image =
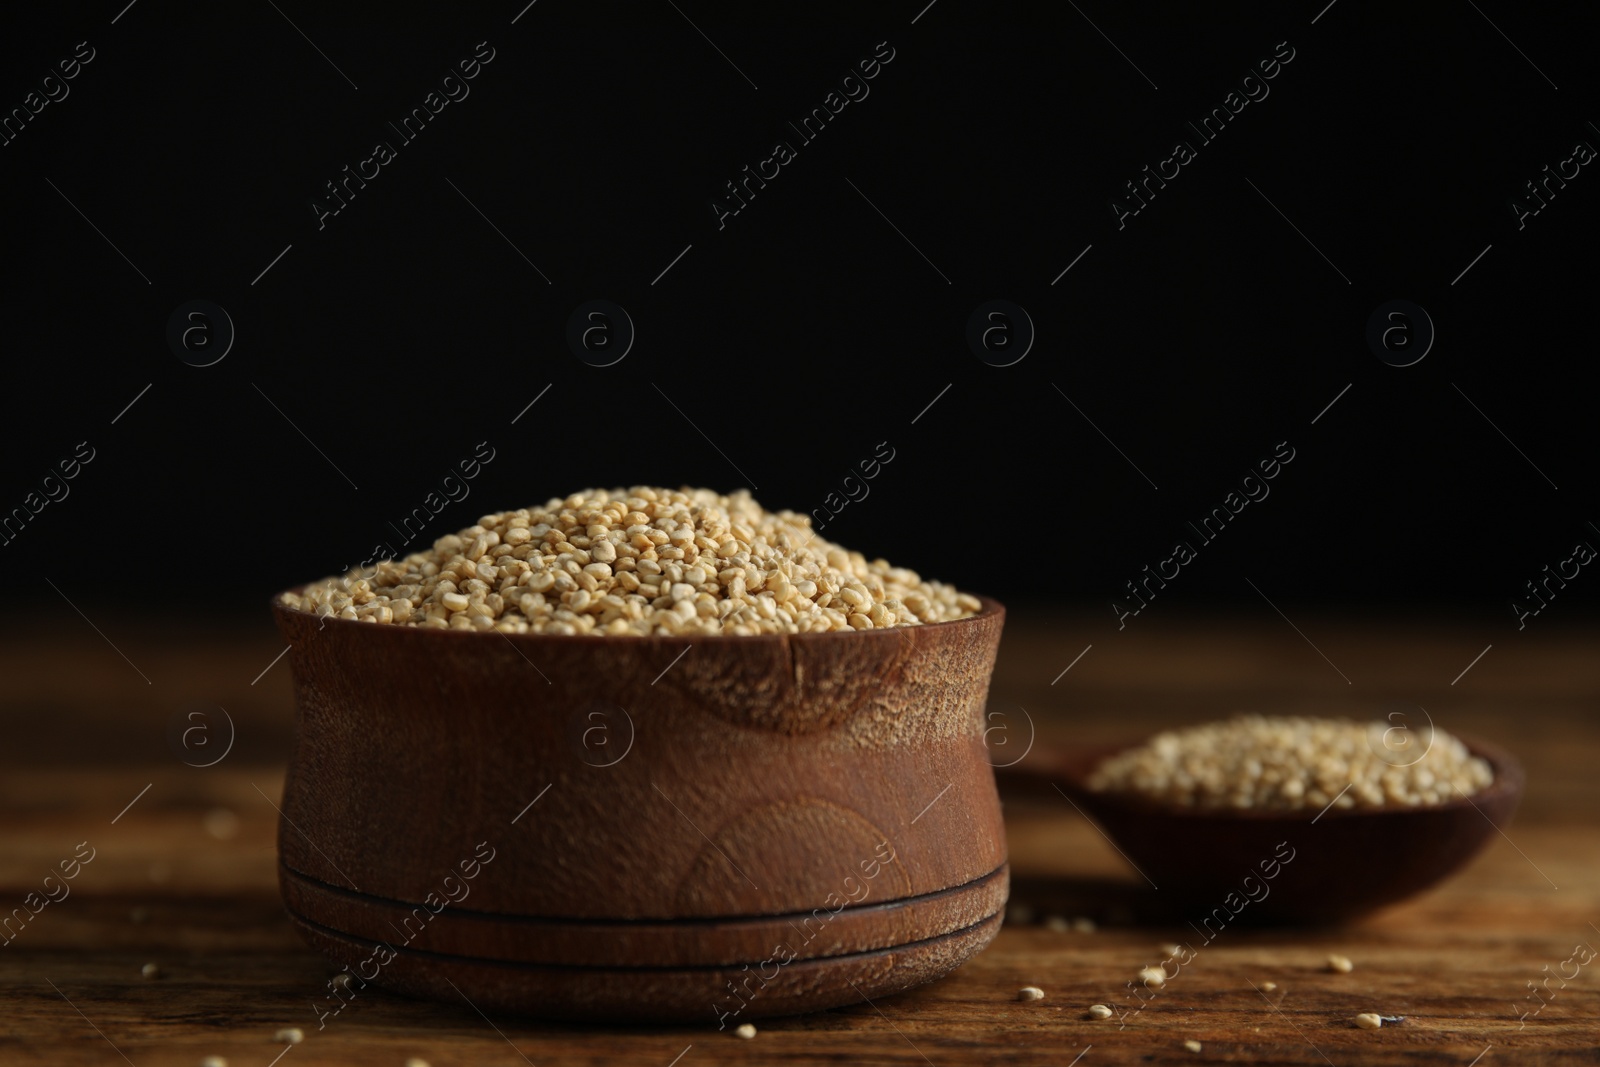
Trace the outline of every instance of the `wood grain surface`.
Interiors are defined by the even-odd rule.
[[[365,986],[432,999],[466,998],[484,1010],[562,1021],[738,1024],[898,993],[945,975],[989,944],[1001,924],[1007,891],[1002,813],[983,737],[985,702],[1005,614],[991,599],[972,617],[912,628],[734,637],[479,634],[329,619],[274,604],[295,688],[297,719],[278,839],[285,904],[307,941]]]
[[[1112,742],[1241,710],[1371,714],[1391,700],[1426,709],[1437,725],[1502,745],[1522,759],[1529,787],[1517,818],[1454,880],[1346,929],[1225,929],[1143,1005],[1126,985],[1172,941],[1198,941],[1094,828],[1067,804],[1014,799],[1006,807],[1013,898],[1043,917],[1092,918],[1093,933],[1009,921],[989,948],[950,976],[911,992],[804,1016],[762,1020],[748,1042],[707,1026],[618,1028],[533,1023],[460,1005],[412,1001],[371,989],[330,1000],[330,968],[296,936],[279,897],[274,843],[292,713],[287,673],[267,666],[282,648],[265,624],[240,630],[186,628],[95,614],[95,623],[127,660],[80,620],[16,634],[0,645],[0,885],[0,984],[8,1010],[0,1034],[0,1063],[194,1065],[213,1055],[237,1065],[354,1064],[608,1064],[691,1067],[698,1063],[1107,1064],[1159,1063],[1398,1064],[1594,1063],[1600,1055],[1600,958],[1583,962],[1600,944],[1600,715],[1595,630],[1549,630],[1503,639],[1451,685],[1492,637],[1429,623],[1294,617],[1327,661],[1279,618],[1183,618],[1178,612],[1120,634],[1101,618],[1010,618],[991,700],[995,762],[1011,759],[1034,733],[1055,743]],[[227,756],[209,769],[186,766],[169,744],[171,720],[196,707],[225,708],[236,735]],[[1363,1010],[1407,1016],[1402,1024],[1360,1031],[1349,1020]],[[1325,969],[1330,952],[1355,961],[1348,975]],[[1119,1014],[1096,1022],[1084,1010],[1098,1001]],[[1043,987],[1043,1001],[1018,1002],[1021,985]],[[286,1026],[304,1031],[301,1045],[274,1039]],[[215,713],[207,721],[219,746],[224,725]]]

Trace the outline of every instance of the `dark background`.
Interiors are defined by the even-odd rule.
[[[1319,606],[1383,613],[1425,606],[1515,633],[1510,598],[1583,539],[1600,546],[1594,507],[1591,262],[1600,191],[1590,165],[1520,231],[1508,202],[1581,139],[1595,146],[1594,13],[1490,3],[1179,6],[907,4],[747,11],[698,3],[489,5],[198,5],[112,2],[55,6],[0,37],[0,107],[11,109],[84,39],[97,55],[1,154],[6,424],[0,506],[9,512],[85,439],[96,457],[8,546],[14,602],[163,611],[207,607],[260,615],[270,593],[357,563],[482,440],[496,456],[427,534],[594,485],[749,486],[766,507],[812,511],[884,440],[896,456],[824,536],[1017,605],[1069,602],[1103,611],[1145,564],[1156,565],[1253,465],[1288,440],[1296,458],[1154,604],[1249,608]],[[310,202],[424,96],[484,39],[496,57],[320,232]],[[1395,298],[1424,306],[1438,332],[1427,358],[1405,369],[1384,364],[1363,337],[1372,309]],[[227,358],[204,369],[182,363],[164,339],[169,314],[193,298],[224,306],[238,333]],[[593,297],[626,307],[638,340],[616,366],[587,366],[564,341],[568,314]],[[990,367],[965,342],[967,315],[993,297],[1026,307],[1038,337],[1021,363]],[[1211,145],[1186,130],[1283,40],[1296,55]],[[812,145],[789,128],[882,40],[896,55]],[[1120,232],[1109,201],[1182,137],[1199,155]],[[709,201],[784,138],[799,156],[720,231]],[[1580,614],[1600,579],[1572,580],[1546,614]]]

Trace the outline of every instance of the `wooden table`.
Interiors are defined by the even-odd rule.
[[[598,1029],[484,1017],[467,1004],[416,1003],[367,989],[319,1031],[317,1010],[332,970],[294,936],[276,895],[274,835],[292,707],[283,663],[253,682],[281,647],[268,627],[184,628],[139,619],[95,618],[116,649],[76,618],[14,634],[0,645],[0,917],[25,903],[60,862],[93,849],[93,858],[0,948],[6,1020],[0,1028],[0,1063],[195,1065],[211,1054],[239,1065],[382,1064],[508,1064],[899,1063],[1072,1064],[1245,1062],[1283,1064],[1594,1063],[1600,1056],[1600,962],[1575,968],[1574,945],[1600,945],[1600,719],[1593,715],[1600,682],[1595,630],[1550,628],[1506,636],[1436,624],[1297,617],[1306,640],[1278,618],[1188,617],[1175,610],[1118,633],[1108,616],[1016,617],[1009,623],[990,707],[1008,714],[1009,743],[1026,744],[1029,720],[1045,742],[1116,740],[1243,710],[1373,713],[1384,699],[1424,706],[1439,726],[1501,743],[1525,761],[1530,787],[1519,818],[1461,875],[1431,894],[1336,932],[1227,930],[1125,1024],[1088,1019],[1087,1005],[1134,1006],[1124,983],[1187,929],[1139,924],[1147,890],[1094,828],[1064,804],[1008,803],[1014,898],[1043,915],[1093,918],[1094,933],[1009,923],[989,950],[948,978],[919,990],[813,1016],[765,1021],[749,1042],[707,1026]],[[195,699],[225,707],[237,730],[234,748],[214,768],[185,767],[167,746],[168,722]],[[1406,1015],[1405,1023],[1369,1033],[1349,1023],[1361,1010]],[[1352,974],[1328,973],[1323,962],[1334,951],[1355,961]],[[1574,969],[1549,984],[1537,1015],[1528,984]],[[1021,985],[1042,986],[1043,1001],[1019,1003]],[[295,1047],[273,1037],[286,1026],[305,1031]],[[1451,681],[1491,641],[1494,647],[1452,686]]]

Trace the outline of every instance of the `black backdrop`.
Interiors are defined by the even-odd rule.
[[[1071,601],[1101,609],[1183,538],[1196,550],[1161,601],[1276,605],[1438,605],[1515,629],[1511,598],[1585,540],[1600,547],[1592,443],[1592,258],[1600,179],[1573,157],[1578,141],[1597,146],[1593,15],[1484,2],[1401,6],[1362,1],[1146,7],[937,3],[738,9],[700,3],[368,6],[107,0],[6,20],[0,107],[25,109],[2,148],[6,419],[1,508],[25,510],[7,531],[15,599],[116,601],[178,609],[203,600],[256,611],[269,592],[358,562],[484,441],[494,456],[428,527],[434,537],[494,511],[601,484],[749,486],[766,506],[810,511],[842,500],[851,469],[887,444],[894,457],[824,531],[838,541],[1017,603]],[[595,298],[625,308],[637,335],[620,363],[589,366],[567,344],[568,316]],[[1021,361],[994,367],[968,346],[968,316],[995,298],[1024,308],[1036,335]],[[188,366],[167,342],[168,317],[194,299],[224,308],[236,335],[220,363]],[[1294,456],[1211,544],[1189,530],[1283,441]],[[712,202],[782,140],[796,155],[721,226]],[[1389,300],[1410,301],[1389,341],[1393,363],[1437,334],[1421,362],[1393,367],[1367,343],[1369,317]],[[380,140],[395,153],[334,215],[324,184],[362,166]],[[1512,204],[1547,167],[1578,171],[1520,223]],[[835,90],[854,95],[808,144],[792,127]],[[432,92],[454,95],[409,143],[393,127]],[[1575,613],[1600,583],[1580,571],[1551,608]],[[1239,110],[1209,143],[1187,125],[1230,103]],[[94,453],[69,483],[43,479],[82,442]],[[1138,212],[1124,185],[1178,165]],[[190,337],[190,361],[227,331],[208,317]],[[1013,314],[1004,326],[1014,355],[1028,330]],[[1180,140],[1196,152],[1188,164],[1163,164]]]

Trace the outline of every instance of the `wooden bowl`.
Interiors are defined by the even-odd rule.
[[[1525,780],[1521,766],[1508,752],[1490,744],[1461,738],[1472,753],[1490,762],[1495,779],[1484,791],[1429,807],[1288,812],[1184,809],[1164,806],[1140,796],[1090,791],[1084,784],[1098,763],[1128,746],[1102,746],[1068,750],[1037,746],[1015,770],[1035,783],[1024,791],[1043,796],[1040,786],[1058,791],[1092,819],[1163,897],[1207,939],[1227,924],[1330,924],[1346,922],[1424,891],[1460,869],[1509,821],[1521,797]]]
[[[363,984],[500,1011],[560,1019],[713,1022],[729,1027],[756,1017],[832,1008],[939,978],[983,948],[998,931],[1009,885],[1004,832],[981,722],[1005,610],[988,598],[973,618],[907,628],[798,635],[648,637],[512,635],[324,619],[273,602],[275,620],[290,646],[298,715],[279,828],[280,884],[289,913],[307,940]]]

